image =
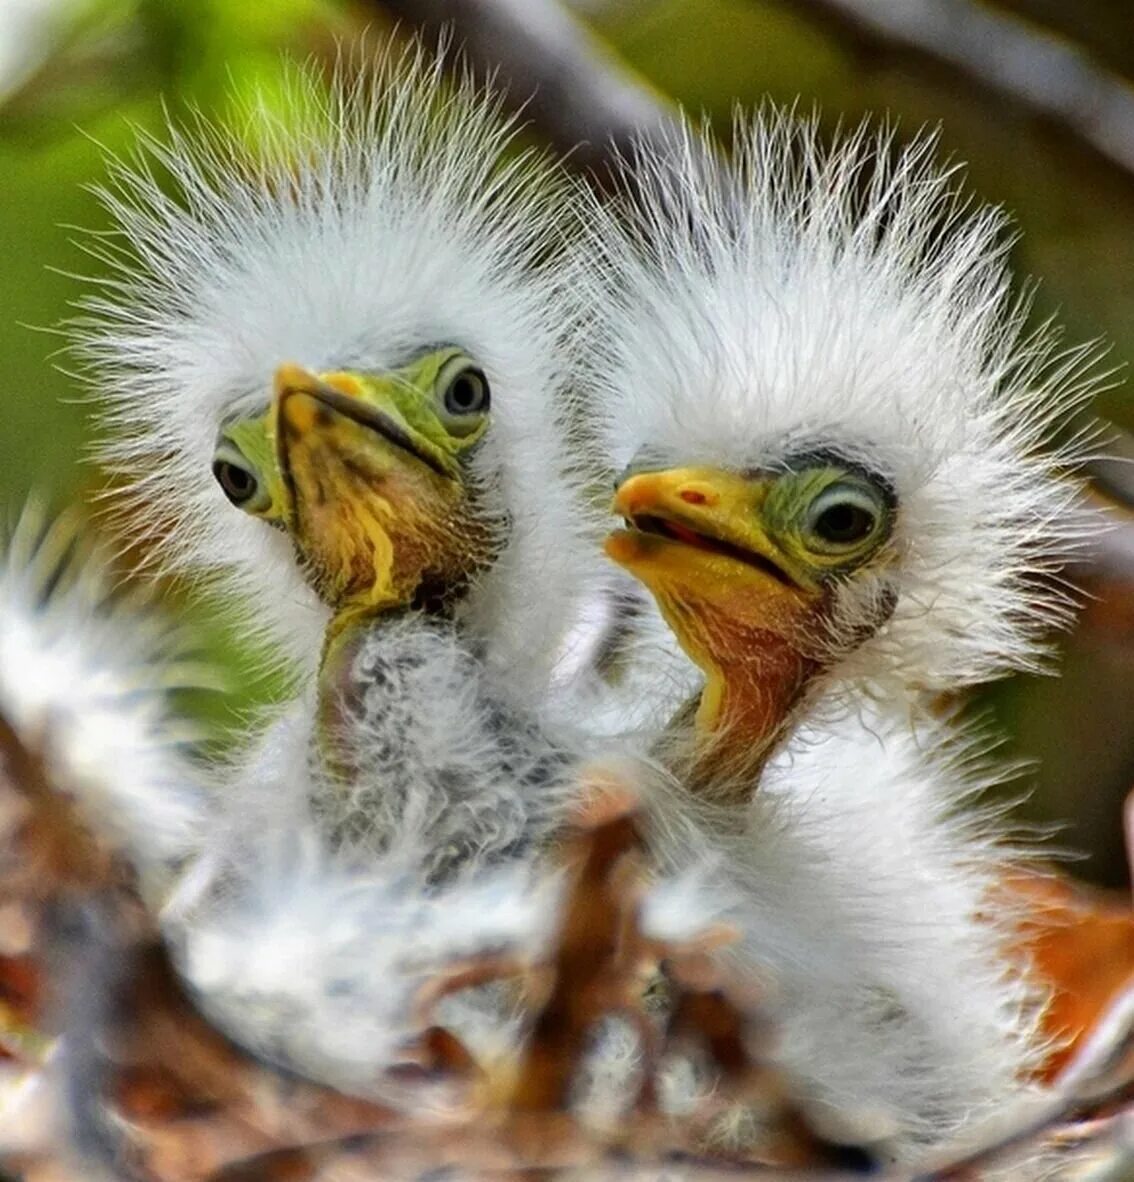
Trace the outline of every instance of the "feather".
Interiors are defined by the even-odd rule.
[[[45,751],[50,769],[77,791],[80,806],[109,830],[109,835],[129,853],[159,896],[196,845],[206,805],[202,778],[190,755],[197,733],[178,716],[172,696],[182,689],[215,687],[215,679],[191,655],[185,638],[141,593],[118,586],[77,512],[52,517],[34,500],[24,507],[0,541],[0,717],[24,743]]]

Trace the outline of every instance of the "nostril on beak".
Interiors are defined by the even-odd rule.
[[[715,506],[719,498],[714,490],[695,485],[685,485],[678,492],[679,499],[685,503],[699,506],[706,505],[710,507]]]

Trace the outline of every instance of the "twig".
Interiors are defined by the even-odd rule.
[[[663,100],[632,76],[606,62],[598,45],[555,0],[363,0],[365,6],[381,8],[411,28],[434,39],[449,30],[477,72],[494,77],[514,107],[523,106],[526,116],[558,150],[570,154],[577,165],[606,173],[614,150],[625,148],[635,135],[663,128],[674,118]]]
[[[987,94],[1059,125],[1129,175],[1134,174],[1134,88],[1093,62],[1087,53],[1073,43],[971,0],[789,0],[793,13],[802,10],[830,25],[840,37],[876,54],[887,49],[940,66],[980,87]]]

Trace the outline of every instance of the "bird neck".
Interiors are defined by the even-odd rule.
[[[823,666],[781,634],[712,610],[697,612],[694,629],[688,616],[679,635],[683,648],[705,675],[706,685],[693,707],[694,744],[679,773],[695,791],[727,803],[740,803],[749,798],[765,763],[785,734],[810,684]]]
[[[357,763],[359,730],[370,706],[363,700],[374,690],[369,678],[359,673],[358,664],[362,649],[380,643],[379,637],[414,613],[404,606],[382,610],[352,606],[336,612],[326,631],[317,679],[316,739],[325,770],[333,777],[345,783],[352,783],[359,769]]]
[[[319,746],[327,770],[349,781],[356,770],[352,754],[362,695],[368,688],[355,673],[356,660],[363,643],[372,643],[377,631],[408,618],[421,620],[436,628],[454,627],[454,610],[469,589],[469,577],[443,579],[428,572],[419,576],[417,587],[411,599],[366,597],[342,604],[335,612],[326,630],[318,674],[317,731]]]
[[[349,609],[338,613],[333,617],[325,635],[317,681],[317,721],[316,732],[319,752],[327,770],[337,777],[349,779],[354,768],[350,753],[353,722],[359,716],[361,695],[364,689],[355,675],[355,663],[361,646],[376,618],[375,613]]]

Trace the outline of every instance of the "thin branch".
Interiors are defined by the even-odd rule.
[[[832,28],[839,37],[873,53],[890,50],[946,69],[999,101],[1007,100],[1024,112],[1047,120],[1064,129],[1128,175],[1134,174],[1134,88],[1096,63],[1076,44],[972,0],[781,0],[794,12],[805,11]]]
[[[554,0],[364,0],[364,6],[380,8],[414,30],[434,39],[450,30],[457,45],[480,75],[494,77],[514,107],[521,107],[542,135],[581,166],[605,173],[614,150],[625,148],[636,135],[666,126],[674,117],[664,101],[626,71],[607,61],[598,43]]]

